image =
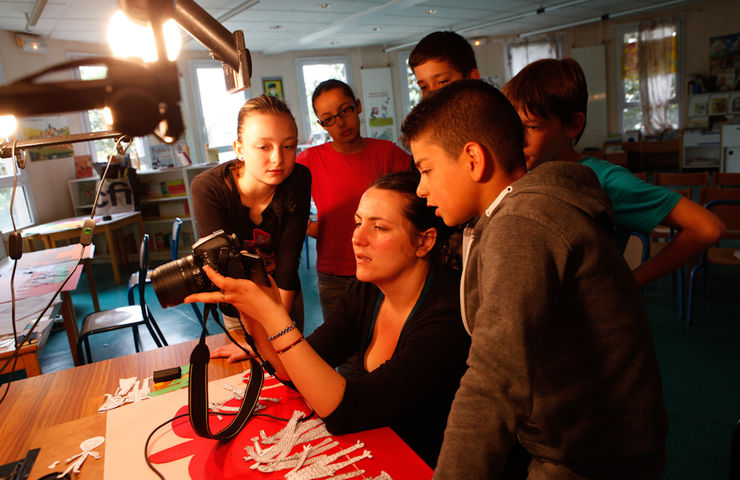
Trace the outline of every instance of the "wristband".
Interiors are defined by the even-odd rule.
[[[286,352],[304,340],[304,336],[302,334],[297,340],[285,347],[281,349],[276,351],[276,354],[280,355]]]
[[[293,323],[281,331],[273,335],[267,337],[267,341],[271,341],[285,334],[286,334],[295,328],[296,326],[295,322],[291,322]]]

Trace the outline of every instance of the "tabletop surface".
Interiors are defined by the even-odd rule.
[[[0,437],[7,440],[0,443],[0,464],[4,464],[24,457],[28,449],[36,447],[29,445],[29,439],[38,430],[96,414],[105,399],[105,393],[115,392],[119,379],[135,376],[146,379],[155,370],[188,364],[190,355],[197,341],[191,341],[90,364],[16,381],[11,384],[6,398],[0,405]],[[228,364],[224,359],[213,359],[209,366],[209,377],[214,380],[242,372],[248,367],[247,363]],[[208,344],[211,349],[229,342],[224,334],[207,337]],[[3,385],[0,394],[6,389]]]
[[[89,214],[85,216],[72,217],[53,221],[27,228],[22,231],[23,236],[42,235],[76,229],[80,228],[85,219],[89,218]],[[141,214],[137,211],[132,212],[118,213],[110,214],[110,220],[104,220],[102,215],[98,215],[94,217],[97,226],[102,226],[125,220]]]

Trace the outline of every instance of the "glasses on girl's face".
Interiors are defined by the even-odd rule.
[[[319,124],[324,127],[329,127],[335,124],[337,117],[346,118],[354,112],[355,108],[355,103],[352,104],[339,110],[337,114],[320,119],[318,121]]]

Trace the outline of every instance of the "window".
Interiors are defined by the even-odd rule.
[[[110,130],[110,126],[106,122],[103,109],[94,109],[82,114],[82,125],[85,132],[97,132]],[[93,158],[93,162],[103,163],[107,162],[108,157],[112,152],[114,148],[116,139],[104,139],[88,142],[90,152]],[[75,73],[78,79],[85,80],[96,80],[105,78],[107,75],[107,66],[103,65],[85,65],[79,67]],[[147,158],[148,144],[143,138],[135,138],[133,148],[136,154],[140,160]],[[67,55],[70,60],[82,59],[92,56],[91,54],[71,53]],[[130,155],[134,152],[129,151]]]
[[[13,207],[13,215],[15,220],[15,224],[18,229],[34,224],[35,208],[31,192],[28,173],[28,164],[25,170],[19,170],[20,174],[17,183],[15,199]],[[10,215],[10,208],[13,184],[14,180],[14,170],[13,163],[15,160],[11,158],[0,158],[0,231],[4,232],[9,232],[13,230],[13,225]]]
[[[560,58],[560,42],[553,37],[544,39],[513,43],[507,45],[507,63],[506,68],[507,78],[511,79],[522,69],[527,65],[538,60],[550,58]]]
[[[311,98],[314,90],[318,84],[326,80],[333,79],[341,80],[352,87],[350,72],[350,61],[348,57],[323,57],[319,58],[300,58],[296,60],[299,90],[299,99],[301,106],[306,143],[315,144],[320,144],[327,140],[326,133],[317,122],[318,120],[313,110]],[[360,94],[353,87],[355,95]]]
[[[226,88],[223,70],[220,62],[212,61],[192,61],[191,66],[193,84],[197,93],[197,107],[199,128],[195,130],[195,145],[203,145],[207,144],[208,148],[217,150],[219,154],[219,161],[234,160],[233,143],[237,138],[237,122],[238,112],[244,104],[247,98],[251,98],[251,89],[233,94],[229,94]]]
[[[420,88],[417,85],[415,76],[408,63],[410,52],[401,52],[399,55],[399,70],[401,77],[401,88],[405,90],[402,96],[404,117],[414,108],[419,103],[422,97]]]
[[[637,130],[652,134],[668,129],[679,129],[679,88],[678,41],[679,23],[654,21],[647,24],[626,26],[618,30],[619,45],[618,55],[620,68],[620,111],[622,132]],[[651,111],[650,119],[644,118],[644,111]]]
[[[32,225],[35,220],[35,207],[31,191],[27,165],[26,169],[19,171],[19,177],[17,181],[16,193],[13,208],[13,214],[16,226],[19,229]],[[11,222],[10,209],[11,200],[14,177],[14,159],[10,158],[0,158],[0,232],[9,232],[13,230],[13,223]],[[0,85],[5,84],[5,78],[1,63],[0,66]]]

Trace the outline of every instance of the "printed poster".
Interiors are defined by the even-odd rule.
[[[39,117],[21,119],[22,133],[26,140],[45,138],[70,135],[70,128],[66,116],[50,116],[48,117]],[[34,161],[73,157],[74,155],[74,149],[72,144],[61,144],[59,145],[49,145],[28,150],[31,160]]]
[[[366,121],[368,137],[383,139],[396,142],[397,138],[397,128],[395,122],[395,110],[390,67],[380,68],[362,69],[363,111]]]

